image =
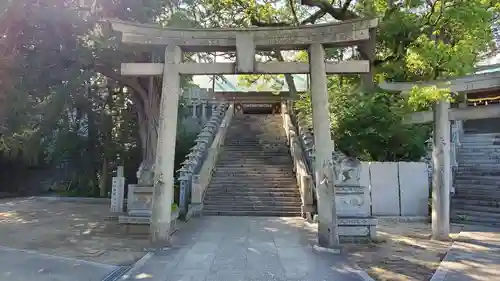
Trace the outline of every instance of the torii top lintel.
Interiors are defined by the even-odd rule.
[[[310,44],[319,43],[329,47],[356,45],[363,41],[370,40],[370,29],[378,26],[378,19],[359,19],[337,23],[332,23],[302,26],[298,27],[260,27],[238,28],[210,28],[204,29],[182,28],[164,28],[156,25],[140,24],[111,19],[106,20],[111,24],[112,30],[122,33],[122,43],[134,45],[175,45],[180,47],[185,51],[235,51],[237,44],[251,44],[258,50],[283,49],[305,49]]]

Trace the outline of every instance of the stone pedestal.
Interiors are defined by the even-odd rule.
[[[127,213],[131,216],[146,216],[151,217],[151,212],[153,196],[153,186],[144,186],[131,184],[128,186],[127,207]]]
[[[370,197],[368,187],[354,186],[336,186],[336,201],[338,220],[338,228],[339,238],[341,242],[346,242],[369,241],[376,237],[376,219],[371,216],[370,211]]]
[[[337,209],[339,238],[341,242],[360,242],[373,240],[376,236],[376,228],[377,220],[371,216],[371,199],[368,185],[369,173],[368,167],[355,159],[351,159],[338,154],[334,157],[336,178],[335,187],[335,200]]]

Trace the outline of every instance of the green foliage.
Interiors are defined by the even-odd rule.
[[[340,89],[332,86],[329,91],[331,128],[332,136],[338,149],[348,155],[367,161],[419,161],[426,153],[425,144],[431,126],[421,125],[405,125],[402,121],[407,112],[406,101],[390,93],[380,92],[369,94],[351,90],[347,85]],[[302,94],[295,104],[295,109],[298,113],[298,118],[301,122],[311,125],[311,107],[309,94]]]
[[[138,111],[147,110],[139,105],[148,103],[139,99],[139,92],[148,92],[148,83],[140,78],[124,78],[117,74],[120,62],[150,55],[138,52],[126,53],[116,49],[116,42],[94,27],[101,16],[117,17],[121,19],[148,22],[160,21],[165,24],[186,25],[193,22],[179,6],[169,1],[146,0],[140,1],[121,0],[115,1],[96,1],[98,8],[94,14],[80,11],[77,7],[81,1],[71,0],[18,0],[23,2],[16,11],[5,14],[20,13],[6,21],[2,13],[0,20],[0,39],[7,40],[8,54],[13,54],[8,65],[0,64],[1,84],[14,86],[5,92],[7,105],[4,113],[6,129],[0,137],[0,151],[2,163],[20,163],[16,167],[25,165],[40,169],[48,169],[56,166],[66,171],[64,176],[53,179],[54,188],[68,195],[107,195],[99,190],[99,186],[110,187],[112,175],[117,166],[124,165],[127,178],[134,179],[141,157],[142,146],[138,133]],[[178,163],[182,160],[194,138],[181,132],[178,141]],[[3,57],[5,50],[3,44],[0,49],[0,63],[4,62]],[[183,77],[183,85],[190,83],[190,78]],[[31,16],[18,16],[27,13]]]
[[[434,104],[439,101],[444,100],[450,102],[454,101],[450,93],[449,88],[439,88],[436,86],[428,86],[422,87],[414,86],[408,94],[406,105],[410,110],[411,112],[415,112],[427,110],[431,109]]]
[[[5,129],[0,138],[0,151],[5,159],[40,166],[68,163],[73,172],[65,183],[67,194],[96,193],[97,185],[109,180],[112,172],[117,165],[124,165],[128,177],[133,178],[144,148],[137,131],[141,123],[136,114],[149,114],[148,101],[149,81],[143,78],[121,77],[118,71],[120,61],[151,61],[151,54],[138,50],[127,52],[117,49],[116,38],[110,38],[94,27],[103,16],[175,27],[212,27],[285,26],[311,24],[327,21],[340,21],[367,16],[379,17],[374,73],[377,80],[404,81],[425,81],[452,77],[470,73],[477,61],[491,49],[491,26],[500,7],[496,1],[479,0],[345,1],[304,1],[302,5],[295,1],[275,0],[244,1],[234,0],[190,0],[178,1],[156,0],[131,0],[95,1],[98,9],[90,14],[77,9],[80,0],[16,0],[5,3],[22,3],[20,11],[5,10],[13,5],[0,5],[0,84],[9,86],[7,91],[2,88],[7,110],[3,112]],[[331,76],[329,80],[332,128],[334,138],[341,150],[365,160],[417,160],[422,154],[430,126],[404,126],[401,121],[408,112],[428,109],[439,99],[452,99],[444,88],[414,88],[406,98],[384,92],[362,93],[356,90],[360,80],[358,76],[343,77]],[[279,51],[271,50],[259,53],[261,60],[307,61],[307,52],[301,51],[290,57]],[[339,60],[364,58],[362,53],[350,48],[326,50],[327,59]],[[273,89],[281,88],[282,80],[270,75],[245,75],[239,81],[247,85],[259,80],[265,82]],[[194,137],[180,129],[176,155],[177,166],[191,145]],[[303,96],[295,104],[299,118],[310,121],[311,109],[307,96]],[[151,91],[156,94],[161,85],[157,82]],[[183,86],[190,83],[189,77],[182,80]],[[208,59],[210,55],[202,54],[198,57]]]

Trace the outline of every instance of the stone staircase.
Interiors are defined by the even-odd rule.
[[[286,141],[286,137],[282,124],[281,115],[241,114],[236,114],[233,118],[227,132],[224,144],[219,155],[215,170],[204,198],[203,215],[251,216],[301,216],[301,198],[293,172],[293,164]]]
[[[500,134],[496,133],[478,134],[466,133],[461,140],[462,145],[458,157],[458,169],[455,176],[455,194],[452,199],[451,217],[451,221],[455,223],[470,224],[478,224],[492,226],[500,226]]]

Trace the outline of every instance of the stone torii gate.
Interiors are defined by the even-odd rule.
[[[483,119],[500,117],[500,105],[494,105],[483,108],[450,108],[450,103],[446,101],[440,101],[435,106],[433,111],[428,111],[416,112],[406,116],[404,122],[408,124],[421,124],[434,122],[433,152],[432,155],[433,166],[432,181],[432,238],[439,240],[445,240],[449,239],[450,229],[450,201],[452,180],[451,165],[451,125],[450,121],[459,121]],[[379,85],[383,90],[406,93],[411,90],[414,86],[435,86],[439,88],[448,89],[452,93],[472,93],[487,89],[500,87],[497,73],[487,73],[485,74],[478,74],[455,78],[450,80],[434,81],[425,83],[397,82],[388,83],[384,82]]]
[[[378,23],[378,19],[360,19],[352,21],[297,27],[281,27],[229,29],[190,29],[164,28],[154,25],[135,24],[116,20],[108,20],[113,30],[121,33],[121,43],[128,45],[140,45],[151,48],[165,47],[165,63],[122,63],[120,74],[134,76],[163,76],[163,83],[160,110],[159,136],[156,155],[154,187],[151,222],[151,239],[153,243],[168,243],[170,230],[171,207],[173,200],[174,170],[174,158],[179,98],[181,94],[180,75],[186,74],[201,75],[228,74],[310,74],[311,78],[310,84],[313,115],[313,127],[314,131],[316,178],[326,174],[325,168],[331,159],[332,141],[330,133],[327,88],[327,74],[354,74],[370,72],[371,62],[367,60],[334,62],[325,62],[324,47],[345,47],[357,45],[362,46],[369,44],[370,35]],[[319,229],[318,242],[321,247],[332,247],[338,243],[335,202],[333,189],[329,190],[325,181],[317,180]],[[309,50],[309,63],[299,62],[256,62],[256,51],[283,50],[305,50]],[[231,52],[236,50],[236,63],[191,63],[182,61],[182,52]]]

